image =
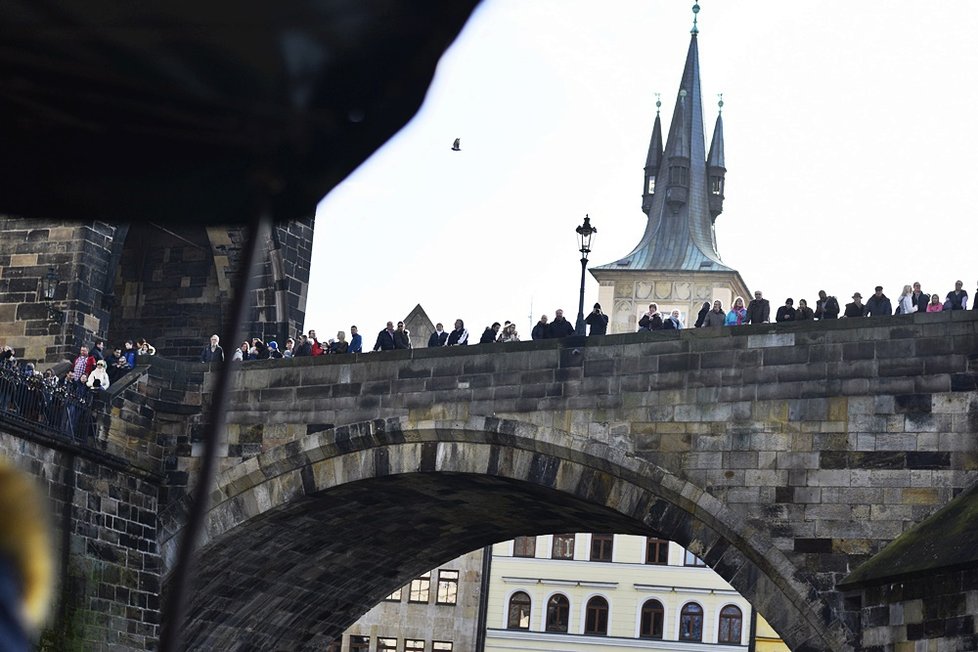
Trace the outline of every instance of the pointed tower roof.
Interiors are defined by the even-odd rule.
[[[648,224],[640,242],[631,253],[618,261],[593,268],[599,270],[722,271],[735,271],[723,264],[714,243],[712,218],[710,214],[707,157],[705,144],[698,50],[698,29],[694,23],[663,158],[660,164],[659,177],[648,213]],[[667,203],[666,182],[670,182],[670,166],[672,157],[688,167],[687,192],[685,201]],[[711,152],[723,158],[722,143],[719,149]]]
[[[657,98],[656,105],[657,109],[645,167],[647,173],[654,173],[658,168],[661,162],[663,154],[663,144],[661,122],[659,111],[662,102]]]
[[[715,125],[707,162],[708,167],[716,167],[725,169],[722,112],[723,103],[721,98],[719,102],[719,106],[721,110],[718,114]]]

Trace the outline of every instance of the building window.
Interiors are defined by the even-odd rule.
[[[648,189],[647,194],[655,194],[655,189],[656,179],[655,175],[650,175],[648,178]]]
[[[414,603],[428,603],[430,591],[430,571],[412,581],[409,588],[409,602]]]
[[[717,176],[710,176],[711,191],[713,195],[721,195],[723,191],[723,177]]]
[[[703,625],[703,610],[700,605],[691,602],[684,605],[681,611],[680,620],[679,640],[684,641],[702,641]]]
[[[546,616],[546,631],[551,632],[561,632],[565,633],[568,631],[569,609],[569,601],[566,596],[559,594],[555,594],[548,600]]]
[[[398,589],[391,593],[391,594],[384,598],[384,601],[390,601],[397,602],[401,601],[402,597],[402,588],[398,588]]]
[[[524,592],[517,592],[512,595],[509,602],[509,611],[507,629],[516,629],[529,630],[531,602],[529,595]]]
[[[614,534],[592,534],[591,545],[591,550],[590,561],[601,561],[608,562],[612,561]]]
[[[404,652],[425,652],[425,641],[417,639],[406,639],[405,643]]]
[[[728,605],[721,610],[719,620],[719,627],[718,642],[720,643],[740,645],[741,641],[741,636],[743,621],[742,611],[736,605]]]
[[[551,558],[556,559],[574,560],[575,534],[571,533],[569,534],[557,534],[553,535],[553,541]]]
[[[367,636],[350,636],[349,645],[350,652],[369,652],[370,644],[370,638]]]
[[[536,536],[518,536],[514,541],[514,557],[535,557],[536,551]]]
[[[589,635],[606,635],[608,623],[608,603],[603,597],[595,596],[588,601],[586,608],[584,634]]]
[[[668,559],[669,541],[653,537],[647,537],[646,564],[663,565],[668,564]]]
[[[447,605],[455,605],[457,602],[459,575],[459,571],[455,570],[439,570],[436,600],[436,604]]]
[[[643,605],[641,613],[640,630],[640,638],[662,639],[664,628],[664,609],[662,603],[655,599],[646,601]]]
[[[670,184],[674,185],[687,186],[688,184],[688,171],[686,167],[682,166],[670,166]]]
[[[397,638],[392,638],[378,637],[377,642],[377,652],[397,652]]]
[[[444,641],[433,641],[432,646],[433,652],[453,652],[453,643]]]
[[[706,566],[705,562],[701,559],[686,549],[684,556],[684,566],[704,567]]]

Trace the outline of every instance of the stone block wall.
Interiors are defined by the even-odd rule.
[[[108,322],[108,308],[105,301],[106,275],[110,273],[107,264],[116,227],[102,222],[82,223],[30,220],[0,216],[0,344],[13,346],[18,357],[30,360],[59,360],[75,350],[78,344],[91,342],[94,337],[105,335]],[[48,306],[42,295],[42,282],[52,267],[59,280],[54,299],[50,305],[64,315],[61,321],[49,319]]]
[[[862,643],[861,652],[928,652],[935,650],[942,652],[970,652],[978,649],[978,569],[972,568],[933,574],[913,579],[866,588],[852,596],[851,600],[861,608]]]
[[[160,478],[129,471],[124,460],[38,438],[31,432],[0,426],[0,454],[19,468],[35,477],[50,507],[58,585],[51,623],[42,635],[38,649],[51,651],[152,650],[158,637],[161,565],[157,545],[157,497]]]
[[[222,334],[246,235],[245,227],[166,226],[144,223],[114,225],[102,222],[70,223],[53,220],[27,220],[0,216],[0,343],[14,346],[18,357],[34,361],[55,361],[76,354],[78,347],[100,337],[108,339],[110,347],[141,336],[151,342],[160,353],[176,359],[196,359],[211,334]],[[303,328],[308,289],[314,218],[274,225],[271,237],[262,244],[262,262],[244,331],[249,335],[278,340]],[[60,280],[51,307],[63,313],[63,319],[52,319],[42,293],[42,281],[52,267]],[[234,346],[229,335],[222,338],[230,353]]]

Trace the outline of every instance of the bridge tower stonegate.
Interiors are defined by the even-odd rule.
[[[735,296],[748,297],[748,288],[738,272],[722,261],[718,251],[714,228],[715,219],[722,212],[725,184],[725,168],[722,116],[718,115],[708,154],[705,145],[697,29],[695,22],[666,143],[663,148],[659,100],[645,167],[642,201],[642,209],[648,220],[642,239],[628,255],[611,263],[591,268],[591,273],[600,284],[599,301],[610,315],[609,334],[635,331],[637,318],[646,311],[649,303],[655,302],[664,313],[679,308],[687,321],[694,319],[703,302],[719,299],[727,309]]]

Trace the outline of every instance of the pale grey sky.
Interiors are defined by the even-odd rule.
[[[671,117],[690,36],[692,1],[485,0],[442,60],[421,112],[404,129],[323,200],[318,209],[307,325],[330,337],[356,323],[369,346],[386,321],[401,319],[418,303],[448,327],[459,316],[477,336],[492,321],[514,320],[527,340],[531,320],[562,306],[573,321],[577,311],[580,266],[574,229],[588,213],[597,229],[590,261],[597,266],[623,257],[638,243],[647,218],[641,212],[642,174],[659,91],[665,129]],[[943,297],[960,277],[971,295],[978,281],[974,217],[978,145],[974,116],[978,103],[978,1],[808,0],[703,0],[699,17],[699,47],[708,145],[716,115],[715,94],[723,93],[727,173],[725,209],[716,222],[720,255],[777,306],[788,296],[813,300],[822,288],[846,300],[857,289],[866,297],[878,282],[892,299],[914,279]],[[597,283],[588,275],[585,306],[597,300]],[[462,152],[449,149],[455,137],[461,138]]]

